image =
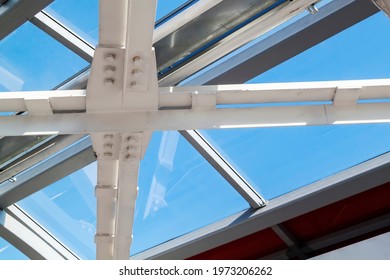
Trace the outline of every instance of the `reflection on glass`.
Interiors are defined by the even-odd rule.
[[[48,136],[13,136],[11,137],[6,137],[0,138],[0,173],[7,168],[7,165],[12,163],[12,162],[25,155],[34,148],[38,144],[48,138]]]
[[[93,163],[32,195],[19,202],[18,205],[47,230],[66,246],[82,259],[95,259],[95,248],[94,239],[96,224],[96,205],[94,193],[94,189],[96,184],[96,164]]]
[[[360,79],[373,79],[388,78],[390,75],[390,57],[388,54],[388,47],[390,43],[390,22],[387,16],[383,13],[378,13],[343,31],[279,65],[256,77],[249,81],[249,83],[270,82],[293,82],[316,81]]]
[[[22,253],[12,245],[9,243],[4,239],[0,237],[0,260],[28,260],[28,258]]]
[[[275,128],[211,130],[202,132],[206,139],[211,142],[228,161],[260,192],[264,195],[266,199],[271,199],[334,174],[382,154],[390,151],[390,124],[371,124],[369,125],[349,125]]]
[[[159,0],[158,2],[157,0],[156,20],[160,20],[161,19],[165,16],[172,12],[176,9],[180,7],[184,4],[190,4],[193,2],[197,2],[197,0]]]
[[[99,1],[81,0],[56,0],[44,10],[58,20],[77,34],[85,40],[93,45],[96,45],[98,41],[98,7]]]
[[[141,164],[139,179],[139,195],[137,200],[133,233],[134,238],[131,250],[132,255],[169,240],[207,225],[221,219],[248,208],[248,204],[192,146],[176,131],[154,133],[145,157]]]
[[[87,66],[87,62],[82,59],[64,46],[30,23],[27,22],[0,42],[0,92],[9,91],[44,90],[49,90],[65,80],[69,77]]]

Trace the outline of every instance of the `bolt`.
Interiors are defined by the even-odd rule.
[[[133,60],[133,63],[139,62],[141,59],[141,57],[139,56],[134,56],[132,60]]]
[[[135,81],[131,81],[130,84],[131,87],[133,87],[137,85],[137,82]]]
[[[132,135],[129,136],[125,139],[129,142],[132,141],[136,142],[137,140],[138,139],[134,136],[130,136]]]
[[[116,54],[114,53],[107,53],[105,56],[105,60],[110,63],[111,63],[115,62],[116,58]]]
[[[135,156],[130,154],[127,154],[125,157],[126,160],[135,159]]]
[[[139,69],[134,69],[130,72],[134,75],[135,75],[141,72],[141,70]]]
[[[16,177],[12,177],[8,179],[9,182],[14,183],[17,181]]]
[[[107,66],[106,66],[104,71],[106,75],[111,76],[114,74],[116,69],[115,66],[109,65]]]
[[[318,11],[317,7],[313,4],[312,4],[308,6],[307,9],[308,12],[313,15],[317,13]]]
[[[127,146],[126,149],[128,151],[132,151],[136,150],[136,147],[134,146]]]
[[[104,84],[109,85],[114,85],[115,81],[115,79],[111,78],[108,78],[104,79]]]
[[[107,148],[112,149],[113,146],[112,143],[105,143],[104,146],[104,148]]]

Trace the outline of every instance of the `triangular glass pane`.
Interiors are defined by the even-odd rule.
[[[154,133],[144,159],[141,163],[139,179],[139,194],[137,200],[133,232],[134,238],[132,248],[134,254],[204,226],[248,208],[248,204],[224,179],[177,131]],[[96,162],[66,177],[17,203],[23,210],[80,257],[84,259],[95,259],[95,254],[94,236],[96,223],[96,201],[94,195],[94,188],[96,184]]]
[[[6,241],[6,240],[1,237],[0,238],[0,260],[28,260],[28,258],[22,253],[12,245]]]
[[[252,79],[247,83],[272,82],[294,82],[317,81],[340,80],[371,79],[390,78],[390,58],[389,54],[390,34],[390,20],[384,13],[380,12],[372,16],[328,39],[283,63]]]
[[[366,124],[358,125],[274,128],[202,131],[206,138],[223,154],[268,200],[341,171],[382,154],[390,151],[390,124]],[[387,47],[390,43],[390,21],[382,12],[377,14],[317,45],[249,81],[248,83],[277,82],[297,82],[330,80],[385,78],[390,77],[390,58]]]
[[[382,154],[390,151],[390,124],[367,124],[359,125],[321,126],[301,127],[217,130],[201,131],[206,139],[219,150],[222,155],[267,199],[271,199],[329,176]]]
[[[98,41],[98,31],[99,1],[97,0],[90,1],[68,0],[56,0],[45,9],[45,11],[58,20],[73,31],[78,35],[88,42],[95,45]]]
[[[134,229],[133,233],[134,237],[131,253],[132,255],[164,242],[212,223],[216,221],[248,208],[248,204],[202,156],[176,131],[154,133],[145,157],[141,165],[139,181],[139,194],[136,207]]]
[[[82,259],[95,259],[95,250],[94,237],[96,230],[96,200],[94,195],[94,191],[96,183],[96,164],[92,163],[84,168],[70,175],[31,195],[17,203],[24,211],[67,247]]]
[[[27,22],[5,38],[0,41],[0,92],[36,90],[50,90],[68,78],[86,67],[88,63],[54,39],[30,23]]]

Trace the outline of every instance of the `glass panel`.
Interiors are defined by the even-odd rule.
[[[99,6],[97,0],[93,1],[87,0],[56,0],[44,10],[46,11],[90,43],[96,45],[98,41],[98,13]],[[185,4],[190,5],[194,0],[189,1],[187,0],[159,0],[157,2],[156,19],[158,20]]]
[[[134,228],[133,234],[134,238],[131,253],[134,254],[204,226],[248,208],[248,204],[216,171],[178,132],[159,132],[154,134],[140,169],[139,192],[136,208]]]
[[[157,1],[156,20],[158,21],[169,14],[173,12],[177,9],[184,8],[184,9],[189,6],[198,1],[199,0],[159,0]],[[173,17],[176,14],[172,14]],[[202,0],[202,1],[206,1],[205,0]],[[165,21],[165,18],[164,20],[161,21]],[[209,1],[210,0],[206,0],[207,1]]]
[[[87,62],[53,39],[30,23],[27,22],[0,42],[0,91],[48,90],[52,88],[69,77],[87,66]]]
[[[6,240],[1,237],[0,238],[0,260],[28,260],[28,258],[22,253],[12,245],[6,241]]]
[[[98,41],[98,0],[56,0],[44,10],[53,16],[66,26],[71,29],[85,40],[94,45],[96,45]]]
[[[154,44],[159,74],[162,77],[168,73],[177,66],[198,56],[234,32],[241,27],[265,14],[278,6],[283,4],[287,0],[278,0],[256,1],[242,0],[240,1],[223,1],[206,11],[188,24],[181,27],[173,33],[163,38]]]
[[[258,76],[249,81],[249,83],[270,82],[286,82],[336,80],[386,78],[390,77],[390,57],[388,54],[388,47],[390,43],[390,19],[383,13],[378,13],[351,27],[323,42],[311,48],[289,60]]]
[[[217,146],[223,155],[268,199],[278,196],[326,177],[379,155],[390,151],[390,124],[373,124],[365,125],[271,128],[209,131],[202,132],[210,142]],[[298,82],[322,80],[363,79],[376,78],[388,78],[390,74],[388,50],[387,46],[390,44],[390,21],[383,13],[379,13],[340,33],[282,64],[249,81],[249,83],[270,82]]]
[[[267,199],[271,199],[351,167],[379,155],[390,151],[390,124],[372,124],[368,125],[354,125],[299,127],[276,128],[213,130],[201,132],[241,174]]]
[[[0,138],[0,174],[6,166],[10,163],[24,155],[32,149],[38,144],[48,138],[47,136],[16,136],[12,137],[8,137]]]
[[[134,237],[132,248],[132,255],[166,241],[204,226],[248,208],[248,204],[198,153],[189,143],[176,132],[154,133],[144,160],[141,163],[139,179],[139,195],[137,200],[133,233]],[[95,249],[94,238],[96,222],[96,204],[94,194],[94,187],[96,183],[96,162],[86,167],[19,202],[18,205],[51,233],[82,258],[95,259]]]
[[[20,201],[18,205],[40,224],[81,258],[84,259],[95,259],[95,248],[94,239],[96,224],[96,202],[94,194],[94,190],[96,183],[96,164],[93,163],[34,194]]]

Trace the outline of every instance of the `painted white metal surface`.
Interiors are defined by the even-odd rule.
[[[113,114],[128,114],[126,113],[157,111],[158,107],[158,92],[156,62],[152,44],[156,6],[156,0],[136,1],[138,0],[118,1],[112,5],[112,1],[100,0],[100,36],[99,45],[96,50],[92,65],[91,76],[88,82],[86,97],[86,113],[77,115],[84,116],[89,114],[107,116]],[[144,127],[136,131],[130,130],[113,130],[107,127],[102,130],[92,129],[85,123],[86,133],[90,133],[98,162],[98,183],[96,187],[97,207],[97,229],[95,240],[97,247],[97,259],[129,259],[132,236],[132,228],[137,188],[139,163],[144,150],[143,145],[148,143],[143,138]]]
[[[359,80],[316,82],[281,83],[205,86],[177,87],[159,87],[158,107],[165,110],[171,108],[191,108],[193,104],[193,100],[197,98],[205,98],[210,104],[214,104],[214,98],[216,105],[231,105],[279,103],[309,102],[326,101],[340,103],[346,102],[350,104],[365,100],[366,101],[375,100],[385,102],[385,99],[390,99],[390,79],[375,79],[371,80]],[[87,98],[85,90],[63,90],[59,91],[6,92],[0,94],[0,111],[6,112],[13,111],[27,111],[26,100],[34,96],[35,99],[49,100],[53,112],[70,111],[85,111]],[[109,95],[105,101],[110,101],[115,104],[115,97]],[[148,110],[156,111],[154,106]],[[103,111],[110,111],[101,106]],[[94,110],[87,110],[93,113]],[[40,112],[44,115],[45,111]],[[209,97],[213,95],[216,97]],[[145,107],[143,111],[147,110]]]
[[[99,45],[95,53],[87,91],[49,92],[41,92],[32,98],[25,93],[0,95],[0,111],[28,111],[28,115],[0,117],[0,136],[91,133],[94,149],[98,159],[98,181],[96,192],[98,202],[96,243],[98,259],[127,259],[130,252],[132,221],[137,190],[137,182],[139,163],[148,141],[147,131],[160,130],[216,129],[223,128],[281,126],[384,122],[390,122],[390,103],[379,103],[357,104],[358,100],[389,98],[390,80],[362,82],[309,83],[295,84],[220,86],[181,88],[163,88],[158,91],[155,57],[152,46],[156,0],[139,1],[135,0],[124,0],[116,1],[100,0],[100,10]],[[198,70],[213,59],[216,53],[221,56],[295,15],[313,3],[307,0],[296,0],[253,22],[225,40],[217,47],[163,80],[160,84],[172,84]],[[304,104],[300,106],[284,103],[329,101],[334,103],[312,105]],[[235,108],[217,108],[217,105],[240,105]],[[283,103],[278,106],[267,106],[267,103]],[[248,109],[243,104],[259,104]],[[78,113],[64,113],[68,111],[87,111]]]
[[[57,114],[45,116],[18,116],[0,117],[0,127],[2,136],[33,135],[74,134],[79,134],[105,132],[116,133],[124,131],[129,132],[139,132],[145,130],[179,130],[263,127],[302,126],[344,124],[375,123],[390,123],[390,103],[371,103],[369,104],[358,104],[350,106],[319,105],[315,106],[279,106],[244,108],[228,108],[205,110],[194,110],[190,109],[178,110],[162,110],[151,112],[122,112]]]
[[[89,111],[87,106],[87,113],[68,113],[40,115],[37,108],[32,115],[14,116],[0,116],[0,135],[5,136],[49,134],[78,134],[108,132],[115,133],[166,130],[211,129],[229,128],[310,125],[322,125],[360,123],[390,123],[390,103],[385,100],[390,98],[390,80],[363,80],[361,81],[350,81],[241,85],[189,87],[176,87],[160,88],[159,103],[160,110],[156,110],[153,104],[150,109],[141,111],[131,110]],[[83,109],[85,97],[83,91],[67,91],[58,93],[52,92],[43,92],[36,98],[49,99],[53,111]],[[25,93],[10,94],[0,95],[2,109],[11,110],[27,108],[25,100],[29,95]],[[230,105],[222,108],[215,105]],[[245,104],[253,104],[249,109]],[[117,101],[112,98],[112,104]]]
[[[126,38],[127,17],[128,5],[129,0],[99,0],[99,46],[104,47],[122,48],[125,46]]]

